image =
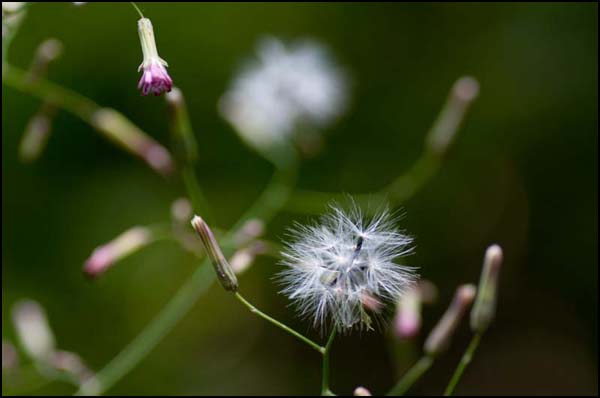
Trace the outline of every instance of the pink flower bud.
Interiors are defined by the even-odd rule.
[[[150,243],[152,239],[151,231],[147,228],[143,227],[133,227],[106,244],[95,249],[92,254],[85,263],[84,268],[84,273],[91,277],[95,278],[101,275],[110,267],[118,261],[129,255]]]

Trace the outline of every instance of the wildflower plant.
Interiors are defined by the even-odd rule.
[[[371,321],[387,306],[396,305],[398,335],[413,336],[421,330],[421,302],[432,302],[432,283],[418,280],[416,267],[408,265],[406,256],[414,251],[413,237],[398,228],[398,219],[393,211],[370,212],[369,202],[387,202],[392,210],[417,193],[441,167],[452,142],[470,106],[479,93],[479,85],[473,77],[461,77],[454,84],[438,117],[424,138],[423,153],[409,169],[375,193],[351,195],[353,204],[349,210],[335,204],[315,223],[291,227],[287,242],[280,244],[264,238],[271,220],[282,211],[321,215],[327,203],[341,203],[349,195],[297,189],[296,182],[302,155],[324,139],[321,132],[342,117],[349,104],[348,73],[336,64],[326,48],[312,39],[286,43],[273,37],[259,41],[256,60],[246,61],[218,102],[221,114],[246,143],[273,163],[273,175],[262,192],[231,227],[220,229],[194,169],[199,149],[190,120],[182,87],[175,87],[158,52],[151,21],[132,3],[141,18],[137,22],[143,58],[139,88],[143,94],[165,95],[174,143],[172,151],[149,135],[118,110],[98,105],[91,99],[46,79],[47,64],[58,57],[62,44],[52,40],[49,55],[46,43],[44,57],[37,57],[28,70],[22,70],[7,61],[8,50],[32,3],[2,3],[3,43],[3,84],[41,99],[42,109],[29,124],[21,149],[21,159],[31,162],[42,156],[55,112],[66,111],[90,125],[93,129],[125,151],[137,157],[161,175],[182,179],[186,195],[172,205],[172,219],[155,225],[132,227],[94,250],[83,266],[84,273],[95,278],[109,276],[113,267],[148,246],[165,240],[178,242],[182,249],[198,257],[200,265],[152,322],[104,367],[93,373],[75,353],[58,350],[41,305],[27,302],[16,305],[14,321],[24,353],[35,363],[40,374],[53,381],[66,374],[80,395],[104,394],[131,371],[164,338],[216,280],[253,313],[312,348],[320,355],[322,366],[321,395],[333,395],[330,383],[330,354],[337,334],[374,329]],[[479,287],[468,284],[460,286],[450,307],[424,343],[424,355],[388,393],[395,396],[406,392],[427,370],[449,345],[452,335],[473,301],[470,323],[475,336],[445,392],[451,395],[495,313],[498,275],[503,256],[499,246],[492,246],[487,252]],[[237,277],[248,271],[257,256],[274,256],[282,267],[276,278],[303,318],[329,335],[323,343],[315,341],[260,310],[242,295],[245,282]],[[20,367],[14,345],[3,340],[3,369]],[[355,396],[369,396],[372,392],[357,380]],[[183,60],[173,60],[174,67]]]

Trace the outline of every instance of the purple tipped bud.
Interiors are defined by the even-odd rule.
[[[40,361],[47,361],[55,348],[55,339],[50,327],[44,310],[38,303],[32,300],[22,300],[14,305],[13,310],[13,322],[20,342],[23,349],[33,360]]]
[[[369,390],[364,387],[361,386],[356,388],[353,393],[354,396],[372,396],[372,394]]]
[[[466,311],[472,303],[475,297],[476,289],[474,285],[467,284],[459,287],[456,292],[452,302],[440,320],[426,339],[424,346],[425,353],[431,356],[437,356],[448,347],[452,337]]]
[[[152,23],[148,18],[141,18],[138,22],[138,29],[143,55],[143,61],[138,70],[144,71],[138,85],[138,89],[140,89],[143,95],[147,95],[151,93],[158,96],[164,92],[169,92],[174,84],[166,69],[168,65],[158,54],[155,41]]]
[[[205,249],[207,255],[211,261],[220,282],[226,290],[235,292],[238,288],[238,283],[234,271],[231,266],[225,258],[212,232],[204,220],[198,216],[194,216],[191,222],[193,227],[200,237]]]
[[[122,114],[112,109],[104,108],[95,112],[92,117],[92,125],[111,140],[131,153],[145,160],[149,166],[161,174],[166,175],[172,173],[174,166],[171,156],[167,150],[152,138],[141,130]]]
[[[503,259],[503,251],[499,245],[492,245],[487,250],[485,255],[482,273],[480,279],[477,297],[471,315],[471,328],[476,332],[481,332],[485,331],[493,319],[495,314],[497,295],[497,288],[499,273]]]
[[[152,239],[152,233],[148,228],[142,227],[135,227],[126,231],[108,243],[95,249],[92,254],[85,263],[84,268],[84,273],[92,278],[96,278],[102,274],[115,263],[150,243]]]
[[[442,110],[425,140],[430,150],[439,155],[443,154],[452,142],[460,126],[471,103],[477,98],[479,91],[479,84],[477,80],[472,77],[466,76],[456,81]]]
[[[396,336],[401,339],[407,339],[416,336],[419,332],[421,328],[421,311],[422,303],[431,303],[435,301],[437,297],[437,289],[434,284],[426,280],[421,280],[407,291],[400,299],[397,305],[397,309],[394,324],[394,331]]]
[[[397,306],[397,312],[394,324],[394,329],[396,336],[402,339],[412,338],[419,332],[421,324],[421,301],[420,294],[417,287],[415,286],[405,293],[401,298]]]

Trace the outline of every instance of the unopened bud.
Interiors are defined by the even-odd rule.
[[[188,111],[182,91],[174,86],[171,92],[167,93],[165,97],[170,108],[172,121],[172,131],[174,136],[177,152],[180,157],[184,157],[187,162],[191,163],[198,159],[196,142],[189,117]]]
[[[437,289],[434,284],[426,280],[421,280],[409,289],[400,299],[397,304],[396,313],[394,321],[394,328],[395,334],[398,338],[403,339],[412,338],[420,331],[421,325],[421,308],[423,303],[431,303],[435,301],[437,297]]]
[[[45,148],[51,132],[52,122],[55,112],[55,107],[47,104],[29,120],[19,146],[19,155],[22,161],[27,162],[32,162],[38,159]]]
[[[63,45],[59,40],[52,38],[43,41],[36,50],[30,67],[28,71],[28,80],[32,83],[38,80],[46,75],[50,63],[51,63],[60,57],[63,51]]]
[[[467,284],[459,287],[456,292],[452,302],[440,320],[426,339],[424,346],[425,353],[431,356],[437,356],[449,346],[451,339],[461,320],[466,311],[472,303],[475,297],[476,290],[475,285]]]
[[[353,393],[354,396],[372,396],[372,394],[369,390],[364,387],[361,386],[356,388]]]
[[[18,362],[18,355],[16,350],[12,344],[4,341],[2,341],[2,369],[4,370],[13,369],[17,366]]]
[[[107,137],[121,147],[146,161],[149,166],[161,174],[166,175],[171,173],[175,167],[168,151],[156,141],[145,133],[122,114],[112,109],[104,108],[95,112],[92,117],[92,125]]]
[[[238,288],[238,283],[234,271],[224,256],[212,232],[203,219],[195,215],[191,222],[192,226],[198,234],[204,246],[206,253],[210,260],[216,272],[219,281],[226,290],[235,292]]]
[[[503,259],[503,253],[500,245],[492,245],[487,249],[484,260],[483,268],[478,288],[478,292],[474,306],[471,312],[471,329],[476,332],[481,332],[485,331],[492,321],[495,315],[497,296],[497,289],[499,273]]]
[[[265,225],[263,221],[257,218],[253,218],[245,222],[239,229],[235,234],[234,239],[235,243],[239,246],[242,246],[255,239],[263,235],[265,230]]]
[[[264,242],[260,241],[256,241],[249,246],[236,251],[230,259],[230,265],[234,272],[238,275],[246,271],[252,264],[256,258],[256,256],[262,254],[266,252],[267,248]]]
[[[66,351],[56,351],[50,356],[49,365],[56,369],[56,370],[70,374],[74,377],[81,383],[93,377],[93,374],[80,357],[74,353]]]
[[[84,268],[84,273],[93,278],[95,278],[99,276],[115,263],[150,243],[152,240],[152,234],[149,228],[143,227],[134,227],[121,234],[111,241],[95,249],[92,254],[85,263]]]
[[[466,76],[456,81],[443,108],[426,138],[426,142],[431,151],[439,155],[443,154],[452,142],[457,131],[471,103],[477,98],[479,91],[479,84],[477,80],[472,77]]]
[[[50,327],[45,313],[43,309],[37,302],[30,300],[22,300],[13,306],[13,322],[21,345],[24,351],[33,359],[37,361],[47,361],[55,348],[55,339]]]
[[[380,300],[379,300],[369,293],[363,292],[360,298],[361,304],[366,308],[373,312],[379,313],[382,309],[383,305]]]
[[[171,215],[174,221],[179,224],[186,222],[192,217],[193,213],[192,206],[190,202],[187,198],[178,198],[172,203],[171,208]]]
[[[421,298],[417,287],[416,286],[409,289],[400,299],[397,305],[397,310],[394,325],[394,330],[397,337],[402,339],[411,338],[415,336],[419,332],[421,324]]]

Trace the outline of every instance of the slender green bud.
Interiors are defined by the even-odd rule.
[[[447,100],[434,124],[426,138],[426,144],[432,152],[438,155],[443,155],[453,140],[472,102],[477,98],[479,91],[479,84],[477,80],[472,77],[466,76],[457,80],[453,86]]]
[[[469,284],[458,286],[452,302],[440,320],[426,339],[424,346],[424,350],[427,355],[436,356],[446,350],[450,343],[452,337],[466,311],[473,302],[476,292],[476,286]]]
[[[57,109],[49,103],[45,103],[41,108],[29,121],[26,127],[19,146],[19,157],[23,162],[30,163],[38,160],[45,148],[52,130],[52,122]]]
[[[487,249],[484,260],[483,268],[479,283],[478,292],[474,306],[471,312],[471,327],[473,331],[481,333],[486,330],[492,321],[495,315],[497,296],[497,289],[499,273],[503,259],[503,251],[499,245],[492,245]]]
[[[198,234],[205,248],[207,255],[211,261],[216,272],[219,280],[222,285],[226,290],[234,292],[238,290],[238,284],[237,279],[233,270],[223,254],[212,232],[204,220],[200,217],[196,215],[192,220],[191,223],[193,227]]]
[[[26,299],[20,301],[14,305],[12,314],[13,316],[13,321],[21,346],[27,355],[35,361],[47,361],[55,349],[55,339],[44,310],[36,301]]]
[[[185,162],[192,163],[196,161],[198,157],[196,141],[193,132],[185,100],[182,92],[178,87],[173,87],[171,91],[165,95],[165,97],[171,113],[172,123],[172,130],[175,142],[176,149],[176,156],[184,157]]]
[[[38,47],[35,52],[32,62],[28,71],[28,76],[30,83],[34,83],[46,75],[49,64],[56,60],[62,55],[63,49],[63,43],[57,39],[51,38],[43,41]]]
[[[173,162],[169,153],[165,148],[145,133],[122,114],[112,109],[104,108],[95,112],[92,117],[92,125],[102,133],[118,145],[135,155],[143,159],[152,168],[161,174],[165,175],[171,173],[174,167]]]

